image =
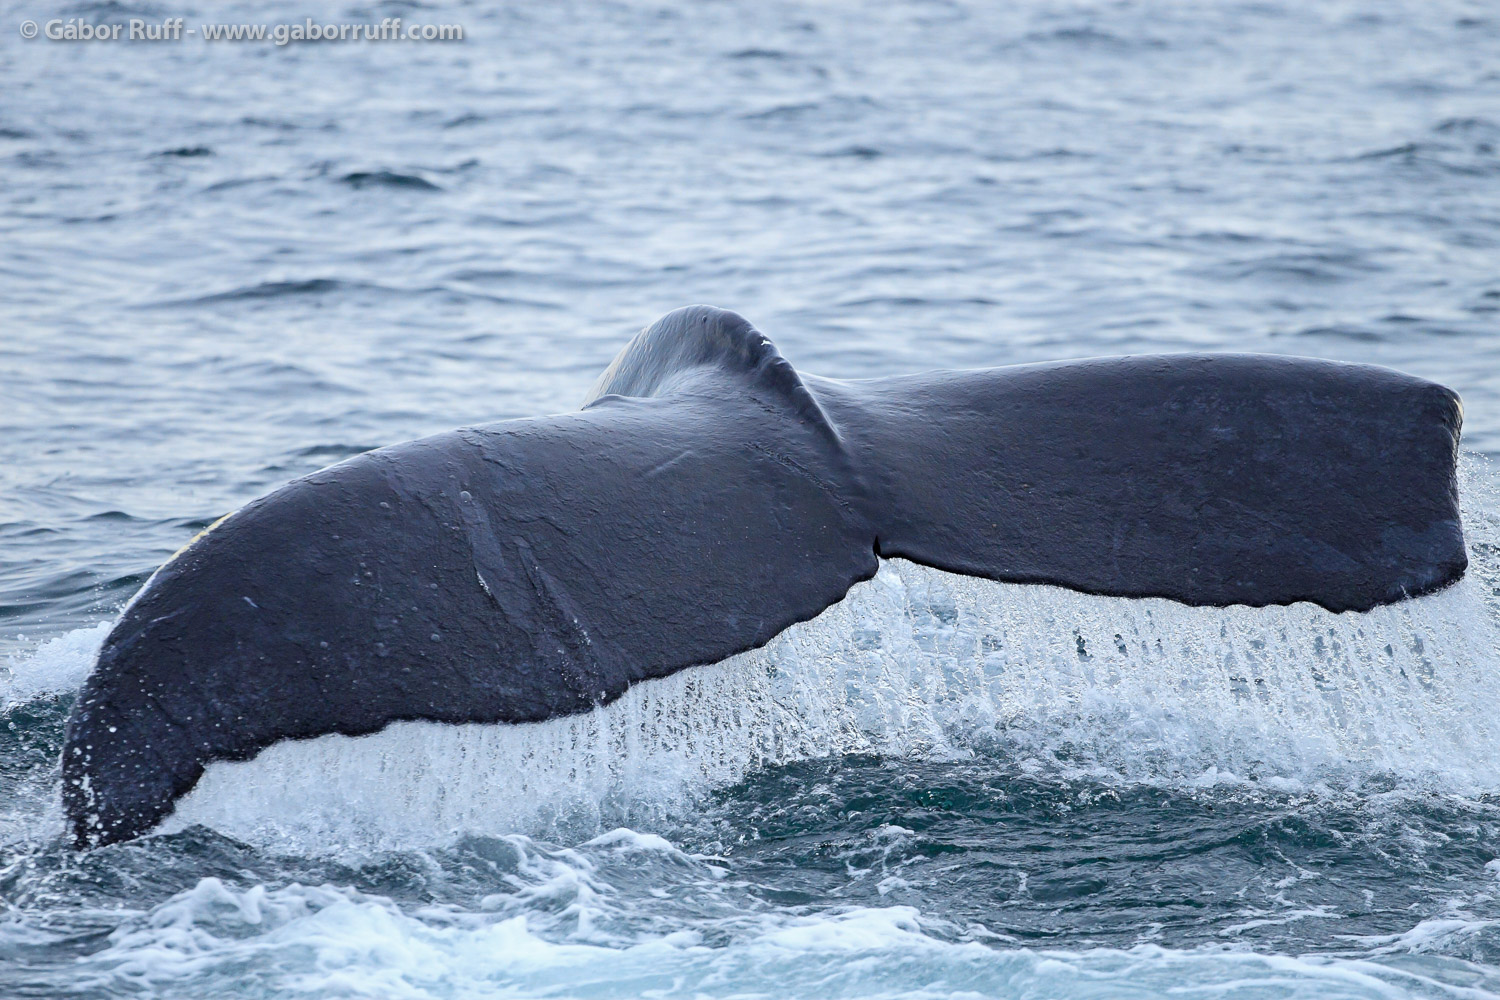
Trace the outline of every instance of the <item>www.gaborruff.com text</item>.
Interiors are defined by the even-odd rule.
[[[132,18],[122,23],[95,24],[78,18],[51,19],[42,24],[29,20],[21,22],[20,32],[26,39],[41,37],[51,41],[104,42],[170,42],[193,38],[214,42],[262,42],[280,45],[303,42],[400,41],[463,41],[464,27],[453,24],[405,24],[401,18],[389,18],[369,23],[320,23],[309,18],[299,23],[255,24],[203,23],[188,27],[183,18],[169,18],[159,21]]]

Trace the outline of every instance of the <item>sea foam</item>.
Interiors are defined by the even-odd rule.
[[[523,838],[513,838],[515,849],[529,859],[528,888],[487,910],[430,907],[409,913],[383,897],[332,886],[235,887],[212,877],[120,925],[103,949],[80,958],[72,976],[79,986],[110,991],[189,997],[228,979],[259,994],[495,998],[560,995],[597,997],[808,996],[835,998],[987,996],[1272,996],[1290,998],[1370,998],[1491,995],[1476,968],[1453,958],[1415,954],[1283,956],[1219,949],[1171,949],[1145,943],[1131,948],[1033,949],[952,936],[955,929],[908,906],[862,907],[803,914],[777,909],[718,916],[691,930],[660,930],[610,890],[586,853],[562,852],[549,859]],[[554,913],[533,903],[552,884],[569,905]]]
[[[113,621],[106,621],[50,638],[24,653],[10,653],[4,666],[0,668],[0,713],[34,700],[71,693],[79,687],[90,672],[103,642],[113,625]]]

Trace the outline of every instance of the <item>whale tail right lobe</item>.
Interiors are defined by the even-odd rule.
[[[808,378],[811,389],[842,429],[869,494],[866,504],[881,552],[951,571],[1006,581],[1054,584],[1092,593],[1132,597],[1165,597],[1196,605],[1263,605],[1310,601],[1334,611],[1358,611],[1438,589],[1460,578],[1467,564],[1455,478],[1462,409],[1456,395],[1442,386],[1382,368],[1263,355],[1173,355],[1113,358],[847,382]]]

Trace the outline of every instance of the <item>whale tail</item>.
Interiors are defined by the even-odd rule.
[[[705,306],[672,312],[627,344],[578,413],[468,428],[367,453],[288,484],[224,520],[160,569],[116,623],[70,717],[63,758],[64,804],[80,847],[135,837],[157,824],[214,760],[244,760],[279,740],[371,733],[396,720],[525,723],[583,711],[619,697],[631,684],[751,649],[836,602],[886,554],[994,580],[1049,583],[1101,594],[1167,597],[1191,604],[1315,602],[1335,611],[1358,610],[1431,591],[1457,579],[1467,566],[1454,478],[1461,410],[1450,390],[1385,369],[1269,356],[1177,356],[1107,359],[847,382],[801,375],[742,317]]]

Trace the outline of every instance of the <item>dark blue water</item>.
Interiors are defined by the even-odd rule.
[[[0,957],[1,996],[1160,996],[1484,996],[1500,993],[1500,772],[1494,604],[1500,500],[1483,457],[1500,448],[1500,13],[1486,3],[721,3],[705,4],[0,4]],[[1464,586],[1382,617],[1187,609],[967,583],[893,564],[838,615],[659,703],[694,719],[710,699],[764,692],[775,710],[683,741],[662,731],[629,774],[589,771],[627,721],[524,737],[540,775],[573,775],[555,800],[506,792],[513,740],[401,731],[383,752],[413,768],[385,786],[357,746],[222,777],[173,833],[79,857],[62,847],[55,769],[63,718],[107,623],[155,567],[204,526],[287,479],[372,447],[470,422],[570,409],[628,336],[663,312],[696,301],[742,311],[802,370],[843,377],[1141,351],[1255,350],[1384,363],[1452,385],[1465,399],[1466,513],[1476,569]],[[22,21],[177,18],[187,23],[374,22],[463,25],[462,43],[57,42],[21,38]]]

